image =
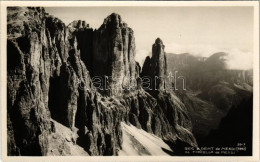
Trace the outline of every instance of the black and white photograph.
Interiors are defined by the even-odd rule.
[[[1,61],[5,66],[5,73],[1,73],[1,87],[5,86],[6,91],[1,88],[1,117],[3,121],[2,148],[6,153],[6,157],[49,157],[72,156],[84,158],[105,156],[122,157],[126,160],[130,157],[171,157],[188,158],[205,157],[231,157],[235,158],[259,156],[259,152],[255,154],[254,148],[259,149],[259,58],[258,43],[259,18],[258,3],[255,2],[229,5],[213,5],[209,3],[200,5],[178,5],[163,3],[159,5],[128,5],[124,2],[119,5],[106,5],[78,2],[76,6],[64,3],[44,5],[30,2],[30,4],[14,3],[3,5],[1,10],[5,13],[2,26],[5,37],[2,39],[1,46],[6,49],[1,55]]]

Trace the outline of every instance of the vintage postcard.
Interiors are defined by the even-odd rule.
[[[162,2],[106,1],[89,2],[77,1],[1,1],[1,101],[2,161],[9,161],[149,161],[259,161],[259,5],[258,1],[166,1]]]

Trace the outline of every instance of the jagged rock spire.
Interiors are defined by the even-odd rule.
[[[151,60],[154,67],[155,72],[155,76],[162,77],[164,77],[166,74],[167,70],[166,55],[164,49],[165,47],[161,39],[159,38],[157,38],[154,43],[152,49],[152,56]]]
[[[155,41],[155,42],[152,47],[152,56],[151,58],[148,56],[145,61],[144,64],[142,72],[142,76],[150,76],[152,80],[152,89],[155,90],[163,90],[165,87],[165,78],[167,73],[167,69],[166,56],[164,49],[165,47],[162,40],[159,38],[158,37]]]

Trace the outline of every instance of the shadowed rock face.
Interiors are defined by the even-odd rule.
[[[92,61],[93,47],[92,42],[93,44],[93,29],[89,27],[89,23],[88,25],[85,21],[78,20],[76,20],[74,21],[68,25],[68,28],[70,32],[70,34],[69,36],[71,40],[76,39],[78,44],[77,47],[80,51],[80,55],[81,59],[87,67],[88,71],[92,72]],[[92,73],[89,74],[92,75]]]
[[[211,131],[208,136],[202,139],[201,138],[200,144],[202,147],[210,144],[211,145],[215,147],[222,147],[224,146],[229,147],[233,147],[237,146],[238,143],[244,143],[246,148],[246,150],[241,152],[235,152],[234,155],[242,155],[251,156],[252,154],[252,144],[253,122],[252,118],[253,112],[252,106],[253,108],[253,96],[250,96],[250,97],[246,99],[246,98],[241,101],[240,104],[232,106],[230,110],[225,117],[223,117],[217,129]]]
[[[112,14],[105,19],[103,24],[98,30],[92,31],[84,21],[74,21],[68,27],[59,19],[49,15],[41,8],[21,8],[13,7],[8,9],[7,54],[7,86],[8,138],[8,155],[50,155],[50,147],[56,146],[58,155],[72,155],[69,145],[64,142],[69,140],[57,133],[53,119],[71,130],[77,137],[70,137],[69,141],[82,147],[91,155],[116,155],[122,144],[122,137],[121,122],[130,123],[173,143],[177,141],[184,141],[190,145],[196,146],[196,141],[191,132],[192,127],[184,106],[174,93],[163,92],[159,90],[157,94],[150,94],[141,89],[128,91],[122,90],[118,92],[113,89],[106,91],[96,91],[89,77],[99,75],[103,77],[110,76],[117,78],[108,82],[108,87],[126,87],[136,85],[136,79],[139,75],[140,67],[134,60],[135,52],[135,45],[133,31],[122,21],[120,15]],[[154,54],[150,66],[155,68],[156,74],[148,74],[163,76],[166,70],[165,56],[162,41],[156,40],[154,47]],[[65,154],[61,148],[66,148]],[[50,142],[56,142],[50,146]],[[161,82],[158,87],[162,86]]]

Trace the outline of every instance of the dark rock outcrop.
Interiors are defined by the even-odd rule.
[[[202,139],[201,139],[200,143],[201,147],[209,145],[217,147],[237,147],[239,143],[241,148],[246,148],[245,150],[241,151],[236,151],[235,150],[234,155],[240,156],[242,155],[251,156],[252,154],[252,148],[253,122],[252,118],[253,112],[253,96],[251,96],[247,99],[245,99],[238,105],[233,106],[226,116],[222,119],[218,128],[214,130],[212,130],[208,136]]]

